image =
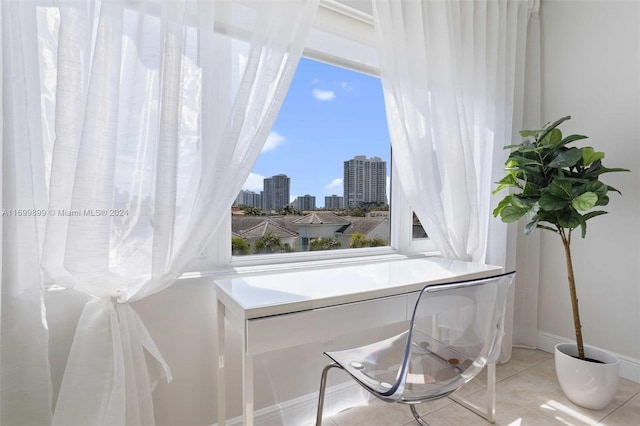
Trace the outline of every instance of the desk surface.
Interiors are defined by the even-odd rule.
[[[426,284],[437,283],[454,279],[472,279],[500,272],[500,267],[434,257],[418,257],[372,263],[361,263],[356,265],[328,267],[319,269],[299,270],[215,280],[218,297],[228,309],[233,311],[243,319],[252,319],[319,308],[418,291]]]

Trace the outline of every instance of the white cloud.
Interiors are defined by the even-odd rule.
[[[280,145],[286,140],[283,136],[278,133],[274,131],[271,131],[263,147],[262,152],[270,151],[275,149]]]
[[[340,82],[340,86],[343,90],[347,92],[351,92],[355,89],[352,85],[345,81]]]
[[[331,190],[344,187],[343,186],[343,178],[335,178],[337,179],[333,179],[332,182],[326,185],[325,184],[325,189],[330,190]]]
[[[314,89],[312,92],[313,97],[318,100],[323,101],[329,101],[335,99],[335,93],[332,91],[327,91],[318,89]]]
[[[311,82],[311,84],[315,84],[314,85],[319,83],[321,82],[318,78],[314,78]]]
[[[244,184],[242,189],[252,191],[258,193],[263,190],[263,183],[265,176],[253,173],[251,173],[247,179]]]

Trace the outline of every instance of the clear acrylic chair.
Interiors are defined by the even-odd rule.
[[[516,272],[511,272],[486,278],[427,285],[419,293],[407,331],[383,341],[352,349],[324,353],[335,362],[324,367],[321,379],[316,425],[321,425],[327,374],[331,368],[343,369],[359,384],[374,396],[384,401],[408,404],[415,419],[422,425],[428,425],[417,413],[414,405],[448,396],[475,377],[488,364],[488,379],[489,405],[486,412],[455,395],[451,395],[452,399],[493,422],[495,410],[495,364],[500,353],[504,324],[504,316],[508,292]]]

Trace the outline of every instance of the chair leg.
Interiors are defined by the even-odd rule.
[[[319,395],[316,422],[316,426],[321,426],[323,414],[323,410],[324,400],[326,385],[328,371],[332,368],[338,368],[343,369],[338,363],[333,363],[328,365],[324,368],[322,373],[321,380]]]
[[[410,404],[412,405],[409,405],[411,412],[416,421],[422,426],[429,426],[421,417],[417,412],[416,407],[415,409],[415,404]]]
[[[496,389],[496,366],[494,362],[486,365],[487,371],[487,383],[488,403],[485,409],[484,409],[479,406],[471,403],[471,402],[464,398],[455,394],[450,395],[449,398],[462,406],[480,416],[492,424],[495,423],[495,407],[496,397],[495,393]]]

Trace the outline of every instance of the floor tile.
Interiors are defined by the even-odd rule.
[[[332,418],[328,416],[327,416],[322,419],[322,423],[321,426],[338,426]],[[310,418],[308,422],[304,422],[300,425],[302,426],[315,426],[315,418],[311,419]]]
[[[478,390],[486,389],[486,385],[475,380],[475,379],[465,384],[461,389],[456,390],[454,394],[463,397],[465,397],[477,392]]]
[[[564,396],[556,378],[553,355],[541,351],[522,349],[514,349],[511,360],[507,364],[499,365],[497,371],[498,381],[496,387],[496,425],[501,426],[631,426],[640,425],[640,384],[621,379],[618,393],[610,405],[603,410],[595,411],[576,406]],[[326,426],[413,426],[417,425],[411,414],[408,406],[401,404],[389,404],[373,398],[367,406],[354,407],[336,414],[331,419],[333,423],[322,423]],[[491,424],[479,416],[447,398],[417,405],[417,412],[432,426],[470,426]],[[486,380],[478,377],[465,385],[457,394],[482,407],[487,403]],[[486,377],[484,372],[479,376]]]
[[[612,413],[603,419],[597,426],[628,426],[640,424],[640,393],[618,408]]]
[[[453,404],[454,402],[448,398],[442,398],[437,400],[421,403],[416,406],[416,410],[420,416],[424,416],[428,414],[438,410],[450,404]],[[410,410],[410,407],[406,406],[407,410]]]
[[[330,418],[339,426],[360,426],[383,425],[403,425],[410,422],[413,418],[408,406],[402,404],[392,403],[386,403],[379,400],[375,399],[370,401],[368,405],[353,407],[335,414]]]
[[[430,426],[451,426],[435,416],[435,415],[431,414],[426,416],[421,416],[426,423]],[[413,420],[402,426],[416,426],[419,424],[414,420]]]
[[[511,359],[507,362],[496,366],[496,380],[499,381],[526,370],[551,358],[552,358],[552,355],[539,350],[519,348],[513,348]],[[486,385],[486,372],[482,371],[478,376],[476,380],[483,385]]]
[[[618,388],[618,392],[614,398],[613,403],[617,405],[621,405],[625,403],[635,396],[640,393],[640,384],[624,379],[620,379]],[[640,424],[640,420],[639,418],[638,424]]]

